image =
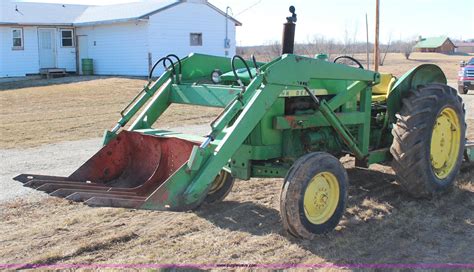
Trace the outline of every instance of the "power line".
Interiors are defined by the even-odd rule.
[[[251,9],[261,3],[264,0],[260,0],[256,2],[250,6],[246,8],[240,12],[235,15],[236,16],[240,15],[245,12]]]

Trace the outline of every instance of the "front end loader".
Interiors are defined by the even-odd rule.
[[[182,59],[172,54],[162,58],[151,69],[148,84],[121,113],[121,117],[113,129],[105,133],[103,147],[91,158],[68,177],[46,176],[23,174],[13,178],[26,186],[74,201],[81,201],[88,205],[170,211],[185,211],[195,209],[205,202],[219,202],[230,192],[235,179],[247,180],[253,177],[283,178],[280,212],[284,228],[294,236],[306,238],[332,230],[338,223],[344,213],[347,197],[348,175],[338,158],[348,154],[356,158],[356,166],[367,167],[371,164],[391,162],[401,185],[414,197],[430,197],[452,185],[463,160],[473,160],[473,147],[465,139],[466,127],[462,100],[454,89],[446,85],[446,78],[440,68],[431,64],[420,65],[399,78],[363,69],[358,61],[347,56],[341,58],[353,62],[357,67],[331,62],[323,55],[309,57],[292,54],[296,16],[293,10],[285,26],[282,56],[267,63],[257,62],[255,58],[245,60],[239,56],[229,58],[199,54],[192,54]],[[154,128],[155,123],[171,104],[183,104],[222,108],[221,112],[211,124],[207,135],[192,135]],[[157,80],[153,78],[153,70],[162,63],[166,69]]]

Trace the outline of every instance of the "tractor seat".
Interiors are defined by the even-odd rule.
[[[372,87],[372,102],[385,102],[391,89],[396,81],[396,78],[391,74],[387,74],[381,73],[380,76],[380,83]]]

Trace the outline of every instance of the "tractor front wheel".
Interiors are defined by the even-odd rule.
[[[208,203],[213,203],[221,201],[229,194],[234,184],[235,179],[234,179],[230,173],[224,170],[222,170],[219,174],[214,180],[204,201]]]
[[[459,94],[467,94],[468,90],[469,89],[461,85],[460,86],[459,84],[458,89]]]
[[[390,150],[393,156],[392,166],[401,185],[414,197],[430,198],[435,193],[448,188],[452,185],[462,163],[466,128],[464,117],[465,113],[462,100],[457,94],[455,89],[443,84],[430,84],[412,91],[410,95],[403,101],[402,109],[397,116],[397,121],[392,130],[394,139]]]
[[[301,157],[293,165],[290,169],[286,177],[282,188],[280,202],[280,214],[284,228],[291,234],[299,238],[312,239],[315,235],[326,233],[334,229],[339,222],[344,212],[347,199],[348,177],[345,169],[337,158],[327,153],[321,152],[314,152]]]

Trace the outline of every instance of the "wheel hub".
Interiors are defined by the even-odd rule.
[[[331,173],[327,172],[323,172],[316,175],[309,183],[305,191],[304,198],[304,209],[307,219],[314,224],[322,224],[330,219],[336,209],[339,199],[339,186],[337,178]]]
[[[444,108],[438,116],[434,125],[432,134],[430,152],[430,157],[432,168],[436,176],[440,179],[446,178],[452,171],[456,163],[460,148],[461,127],[459,119],[455,111],[451,108]]]

